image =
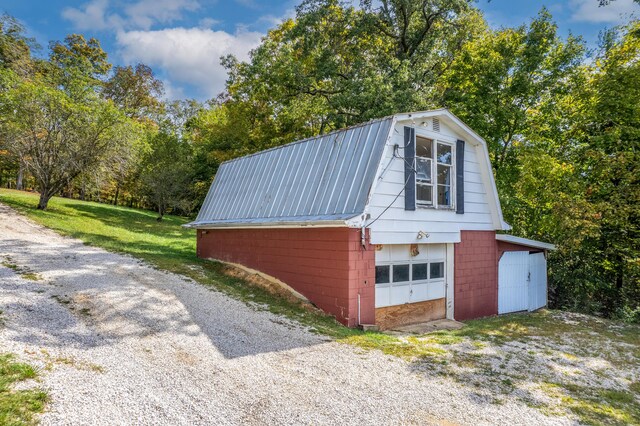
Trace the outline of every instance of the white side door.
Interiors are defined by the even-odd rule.
[[[534,253],[529,255],[529,272],[530,276],[529,283],[529,295],[528,310],[531,311],[541,308],[547,305],[547,262],[544,253]]]
[[[521,311],[529,310],[528,297],[529,259],[529,253],[526,251],[516,251],[512,252],[505,252],[502,256],[499,262],[498,281],[498,314]]]

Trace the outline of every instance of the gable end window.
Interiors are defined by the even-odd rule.
[[[450,144],[418,136],[416,138],[416,155],[415,159],[416,185],[416,203],[421,206],[430,206],[444,208],[453,208],[453,192],[452,177],[454,173],[454,146]]]

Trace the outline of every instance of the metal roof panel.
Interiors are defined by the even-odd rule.
[[[196,220],[189,225],[193,227],[238,224],[292,222],[326,221],[345,220],[363,213],[366,201],[391,128],[393,117],[388,117],[356,126],[296,142],[225,162],[220,167]]]

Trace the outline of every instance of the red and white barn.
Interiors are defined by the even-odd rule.
[[[499,233],[511,228],[504,222],[485,141],[447,109],[399,114],[222,163],[196,220],[187,226],[197,229],[197,256],[241,264],[280,279],[346,325],[376,324],[383,328],[443,318],[462,320],[516,311],[532,310],[547,305],[545,253],[552,245]]]

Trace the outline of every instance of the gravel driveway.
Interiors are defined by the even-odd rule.
[[[0,260],[7,265],[18,265],[19,271],[0,265],[0,306],[5,325],[0,330],[0,352],[12,352],[41,369],[41,382],[32,385],[45,387],[52,398],[41,424],[101,425],[106,424],[418,424],[568,424],[568,420],[549,418],[521,403],[508,399],[501,405],[492,404],[464,385],[417,370],[405,361],[376,352],[365,352],[314,334],[284,318],[253,308],[183,277],[158,271],[132,258],[85,246],[82,242],[57,235],[0,205]]]

